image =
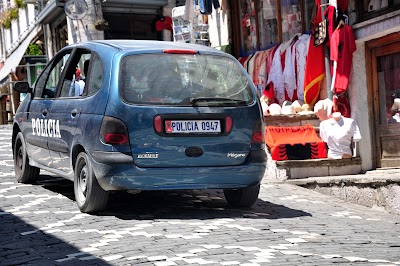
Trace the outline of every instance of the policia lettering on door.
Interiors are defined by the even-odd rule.
[[[43,136],[44,137],[48,137],[61,138],[59,120],[47,119],[42,119],[36,118],[38,119],[32,119],[32,129],[33,135]]]

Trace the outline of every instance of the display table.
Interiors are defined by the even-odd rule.
[[[281,161],[282,160],[299,160],[312,159],[327,158],[327,152],[326,145],[317,134],[314,127],[308,124],[304,126],[293,126],[289,127],[269,126],[265,126],[265,141],[270,149],[271,156],[273,160]]]
[[[266,125],[266,135],[267,155],[268,159],[266,163],[267,169],[263,178],[267,180],[277,180],[281,181],[289,179],[305,178],[316,176],[323,176],[356,174],[361,171],[361,160],[358,156],[350,159],[337,159],[335,160],[326,158],[327,150],[326,145],[318,136],[320,120],[313,114],[306,115],[288,115],[266,116],[264,118]],[[307,147],[307,142],[313,142],[318,144],[309,145],[310,149],[314,145],[314,151],[308,152],[306,155],[302,154],[301,149],[295,146],[288,146],[289,143],[306,144]],[[286,132],[286,128],[293,129],[305,129],[302,134],[297,130],[293,130],[293,134]],[[284,145],[286,148],[280,148],[279,145]],[[300,159],[298,158],[311,157],[308,159]],[[293,149],[299,151],[293,154]],[[283,151],[283,156],[280,155]],[[286,136],[279,136],[284,134]]]

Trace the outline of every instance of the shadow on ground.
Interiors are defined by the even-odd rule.
[[[106,210],[95,215],[102,216],[114,216],[124,220],[170,219],[203,219],[236,218],[271,219],[293,218],[307,216],[311,216],[311,214],[303,211],[289,208],[285,206],[276,204],[258,199],[256,203],[250,208],[232,208],[226,201],[222,190],[175,190],[171,191],[146,191],[136,194],[132,194],[125,192],[112,192],[109,198],[109,202]],[[41,175],[36,184],[55,193],[59,193],[74,201],[73,182],[55,176],[47,175]]]
[[[67,258],[69,254],[79,254],[81,251],[72,245],[50,234],[47,234],[41,231],[37,231],[38,229],[16,216],[0,208],[0,266],[17,265],[58,265],[57,260],[63,259]],[[92,255],[84,252],[84,254],[77,255],[68,263],[73,263],[73,265],[111,265],[100,259],[93,259],[89,261],[81,261],[78,259]]]

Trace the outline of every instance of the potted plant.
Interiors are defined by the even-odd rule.
[[[98,30],[103,31],[107,29],[109,25],[107,21],[103,19],[100,19],[94,22],[95,29],[96,28]]]
[[[0,20],[0,26],[2,26],[6,29],[10,29],[11,27],[11,21],[18,18],[19,10],[17,7],[13,7],[5,10],[1,13]]]

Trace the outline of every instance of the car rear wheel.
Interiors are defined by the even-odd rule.
[[[26,150],[25,142],[23,136],[20,131],[17,135],[14,146],[14,169],[16,178],[19,183],[31,183],[35,181],[39,175],[40,169],[36,167],[29,165],[29,159]]]
[[[236,207],[249,207],[253,205],[256,201],[258,198],[260,188],[260,184],[258,185],[253,187],[240,189],[224,190],[224,194],[227,201],[231,206]]]
[[[86,153],[82,152],[78,155],[75,166],[74,183],[74,187],[75,199],[80,210],[85,213],[89,213],[101,211],[105,209],[107,204],[108,198],[108,192],[103,190],[100,186],[97,180],[93,171],[91,163]]]

